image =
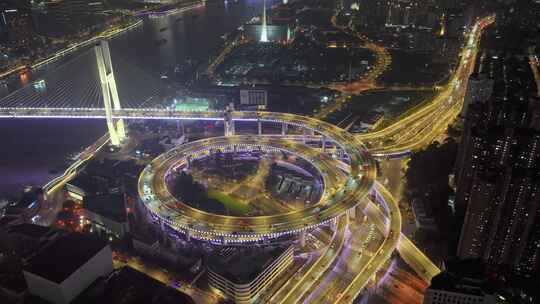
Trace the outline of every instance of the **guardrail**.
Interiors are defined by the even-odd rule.
[[[59,176],[50,181],[43,186],[43,190],[46,197],[51,194],[66,182],[73,178],[78,173],[80,168],[85,165],[87,161],[91,159],[98,151],[109,142],[109,136],[110,135],[106,134],[101,137],[95,142],[84,150],[76,161],[67,168],[62,175]]]

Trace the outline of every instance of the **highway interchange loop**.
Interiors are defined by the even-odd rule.
[[[376,166],[367,149],[348,132],[333,125],[307,117],[284,113],[257,112],[257,120],[252,119],[253,112],[247,112],[251,115],[246,117],[246,112],[231,112],[233,121],[245,120],[283,123],[297,126],[314,132],[326,138],[344,151],[350,168],[347,173],[341,170],[338,161],[316,149],[301,143],[276,136],[241,135],[209,138],[182,145],[161,155],[152,161],[143,171],[139,179],[139,194],[143,203],[154,217],[176,230],[196,238],[215,241],[238,242],[245,242],[277,237],[286,234],[298,233],[333,220],[358,204],[371,190],[376,174]],[[234,216],[213,214],[191,207],[177,199],[169,193],[165,181],[165,175],[174,167],[185,166],[189,159],[195,159],[211,153],[218,148],[228,150],[242,149],[246,150],[282,150],[296,155],[309,161],[321,174],[324,186],[324,191],[320,201],[303,209],[275,215],[253,216]]]

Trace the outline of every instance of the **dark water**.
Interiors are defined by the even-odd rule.
[[[159,74],[166,68],[183,62],[187,59],[208,60],[209,56],[215,53],[223,42],[221,36],[235,29],[261,11],[263,1],[246,0],[230,1],[227,5],[214,3],[185,13],[173,15],[157,19],[145,18],[143,26],[122,35],[110,42],[113,61],[117,60],[134,65],[143,73]],[[0,119],[0,196],[12,194],[25,185],[42,185],[57,174],[59,170],[67,165],[66,158],[69,154],[76,153],[93,142],[106,131],[105,122],[100,120],[48,119]],[[29,81],[55,72],[55,68],[63,63],[59,62],[38,71],[33,75],[27,75],[11,82],[11,87],[23,85]],[[91,61],[82,61],[80,71],[93,68]],[[157,47],[155,42],[161,39],[167,39],[167,44]],[[129,83],[118,83],[119,86],[129,86]],[[64,77],[69,78],[69,72]],[[67,58],[62,61],[71,60]]]
[[[99,120],[24,119],[19,120],[4,119],[0,121],[0,137],[2,141],[0,152],[0,197],[12,194],[26,185],[36,185],[40,186],[59,174],[69,163],[67,158],[70,154],[81,150],[105,133],[106,127],[103,121]]]

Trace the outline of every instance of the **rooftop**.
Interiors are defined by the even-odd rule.
[[[109,193],[111,194],[88,195],[84,197],[83,204],[83,208],[87,210],[105,217],[118,222],[123,222],[127,221],[127,215],[125,203],[124,194],[122,193]]]
[[[54,232],[50,227],[46,227],[38,225],[25,223],[21,224],[12,226],[7,229],[8,233],[13,234],[20,235],[31,238],[36,239],[40,239],[40,238],[48,236]]]
[[[57,283],[61,283],[79,268],[106,246],[108,246],[107,243],[89,235],[77,234],[70,234],[57,239],[49,245],[44,248],[28,261],[28,265],[23,270]]]
[[[27,289],[27,285],[22,272],[22,265],[21,261],[18,257],[12,256],[5,256],[0,258],[0,286],[7,289],[17,293],[23,292]]]
[[[19,217],[10,215],[6,215],[8,216],[4,216],[0,217],[0,229],[7,228],[14,223],[19,219]]]
[[[83,171],[74,178],[73,180],[69,181],[69,184],[82,189],[86,193],[95,193],[102,192],[106,191],[108,184],[107,180],[99,177],[91,176],[87,173]]]
[[[288,249],[288,246],[268,246],[266,247],[226,247],[219,250],[209,257],[208,264],[209,268],[214,272],[237,284],[245,284],[254,280],[263,270]]]
[[[92,304],[96,303],[121,304],[150,304],[154,303],[159,304],[195,304],[191,297],[164,284],[132,268],[126,266],[113,272],[109,277],[100,279],[95,282],[72,302],[74,304]]]

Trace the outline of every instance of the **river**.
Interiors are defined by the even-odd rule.
[[[223,41],[221,36],[232,31],[262,11],[262,1],[250,0],[231,0],[226,3],[214,3],[182,13],[159,18],[144,17],[142,26],[119,36],[110,42],[111,54],[113,58],[119,58],[123,61],[136,65],[145,73],[158,74],[168,67],[183,63],[188,59],[205,60],[219,48]],[[68,155],[79,152],[98,138],[106,131],[105,122],[100,120],[50,119],[0,119],[0,197],[14,195],[26,185],[42,185],[57,174],[60,170],[68,165],[67,159]],[[33,80],[55,72],[55,70],[66,58],[31,74],[24,76],[9,84],[12,90]],[[80,71],[93,68],[90,61],[83,61],[79,67]],[[168,42],[157,48],[155,42],[165,38]],[[69,73],[54,76],[70,78]],[[269,7],[273,1],[267,1]]]

